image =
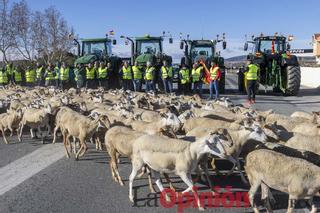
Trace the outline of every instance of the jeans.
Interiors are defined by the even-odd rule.
[[[213,97],[213,88],[215,91],[215,99],[218,99],[219,97],[219,91],[218,84],[218,80],[213,80],[215,81],[210,81],[210,99],[214,98]]]
[[[88,79],[86,82],[86,88],[89,88],[94,89],[95,87],[95,80],[91,79]]]
[[[132,80],[128,79],[123,79],[123,88],[125,91],[128,90],[132,90]]]
[[[142,84],[140,79],[137,79],[133,81],[134,85],[134,91],[139,92],[141,91]]]
[[[194,84],[193,93],[196,94],[198,89],[199,91],[200,98],[202,95],[202,81],[196,81],[198,82],[194,82]]]
[[[154,91],[154,86],[153,81],[146,81],[146,90],[147,92],[152,91]]]
[[[60,83],[60,88],[63,90],[67,89],[69,85],[69,81],[67,80],[61,80]]]
[[[172,93],[172,91],[173,85],[172,80],[167,78],[168,79],[163,79],[163,81],[164,89],[165,93]]]
[[[100,79],[98,80],[99,84],[99,87],[101,87],[105,89],[108,89],[108,80],[106,79]]]
[[[256,86],[256,80],[247,80],[247,86],[248,90],[247,92],[248,96],[248,100],[255,100]]]

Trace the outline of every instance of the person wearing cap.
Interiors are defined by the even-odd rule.
[[[255,64],[253,63],[253,59],[249,58],[247,61],[247,67],[245,71],[245,74],[247,82],[247,90],[248,98],[247,103],[249,104],[253,104],[255,103],[256,87],[258,76],[259,67]]]

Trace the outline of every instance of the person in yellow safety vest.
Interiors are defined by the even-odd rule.
[[[123,66],[122,67],[122,74],[121,72],[122,76],[123,84],[123,88],[125,91],[128,90],[132,90],[132,69],[128,62],[126,61],[125,61]]]
[[[7,72],[5,67],[3,66],[4,67],[0,68],[0,85],[3,86],[7,85],[9,81],[9,74]]]
[[[59,86],[60,72],[61,65],[60,62],[56,62],[56,65],[54,69],[54,73],[55,87],[58,88]]]
[[[186,65],[184,64],[181,65],[181,70],[179,72],[179,76],[181,89],[181,93],[185,95],[188,93],[189,86],[190,80],[190,72]]]
[[[44,77],[43,79],[44,71],[44,67],[38,62],[37,61],[36,68],[36,82],[37,86],[43,86],[44,84]]]
[[[108,62],[107,67],[106,67],[104,62],[100,62],[100,63],[97,74],[99,84],[99,88],[100,87],[104,89],[108,89],[108,80],[107,82],[108,76],[108,67],[112,66],[111,65],[111,63],[109,63]]]
[[[13,81],[15,85],[22,85],[22,68],[19,66],[17,66],[17,67],[13,69],[12,80]]]
[[[169,66],[167,61],[165,59],[163,62],[163,66],[161,68],[161,77],[163,84],[165,93],[172,93],[172,79],[173,73],[172,66]]]
[[[92,88],[92,90],[95,86],[95,81],[96,71],[95,67],[92,66],[92,63],[89,63],[86,68],[86,88]]]
[[[34,86],[35,82],[36,74],[35,70],[32,68],[30,67],[32,66],[27,66],[27,68],[25,72],[26,84],[26,86],[30,87]]]
[[[212,61],[210,65],[211,65],[210,70],[207,69],[205,62],[201,61],[200,63],[202,64],[205,70],[210,76],[210,86],[209,84],[210,93],[209,100],[212,100],[213,98],[213,90],[215,90],[215,101],[217,101],[219,97],[219,81],[221,76],[221,72],[217,62],[216,61]]]
[[[8,83],[11,82],[13,83],[13,81],[12,77],[14,68],[13,63],[7,63],[6,66],[6,71],[8,75],[9,79],[8,78]]]
[[[193,92],[194,94],[198,93],[201,98],[202,96],[202,87],[203,83],[202,79],[204,78],[204,72],[203,67],[199,65],[200,64],[196,62],[193,64],[193,68],[191,73],[193,86]]]
[[[53,65],[50,63],[49,63],[46,70],[45,71],[44,75],[45,81],[45,85],[46,87],[50,86],[54,86],[55,84],[55,74]]]
[[[252,59],[248,59],[247,64],[248,64],[246,69],[245,72],[247,83],[247,89],[248,99],[247,101],[249,105],[255,103],[255,99],[256,87],[258,76],[259,67],[255,64],[254,64]]]
[[[60,83],[60,88],[63,90],[67,89],[69,84],[69,76],[70,68],[64,63],[66,62],[63,62],[60,69],[60,73],[59,77]]]
[[[146,83],[146,92],[153,91],[155,91],[154,85],[153,80],[154,82],[155,68],[151,65],[153,64],[149,61],[148,60],[147,65],[144,78]]]
[[[138,66],[138,62],[136,61],[135,62],[133,67],[132,67],[134,82],[133,80],[134,86],[134,90],[139,92],[141,92],[142,88],[142,71],[141,67]]]

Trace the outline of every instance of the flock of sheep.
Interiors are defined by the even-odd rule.
[[[147,173],[151,192],[155,191],[153,187],[152,177],[161,192],[165,189],[161,181],[161,174],[170,182],[170,187],[174,189],[169,177],[172,173],[178,175],[188,187],[184,192],[193,191],[194,184],[191,178],[191,173],[195,172],[199,175],[205,174],[211,190],[212,187],[208,171],[209,159],[212,166],[216,170],[214,159],[218,157],[229,161],[234,164],[230,174],[236,169],[240,172],[242,181],[250,183],[249,200],[255,212],[259,212],[255,197],[256,192],[261,188],[261,199],[265,200],[265,206],[268,212],[272,212],[270,201],[274,201],[270,188],[278,190],[289,194],[288,212],[292,212],[298,199],[308,199],[312,208],[311,212],[318,212],[312,198],[320,194],[320,115],[317,111],[312,114],[301,112],[295,112],[290,117],[274,113],[273,111],[257,111],[238,105],[234,105],[229,99],[222,99],[216,102],[208,102],[201,99],[197,96],[170,96],[140,93],[135,93],[130,91],[114,90],[109,91],[84,89],[79,93],[74,89],[63,91],[52,88],[35,88],[12,87],[0,89],[0,127],[5,143],[9,143],[5,130],[11,131],[10,138],[16,130],[20,142],[24,139],[23,130],[28,126],[32,139],[40,136],[43,142],[53,135],[53,144],[60,132],[68,159],[73,152],[77,160],[85,154],[88,148],[87,142],[95,143],[97,150],[106,150],[111,157],[110,168],[113,179],[121,185],[124,183],[118,170],[120,156],[128,157],[132,163],[132,171],[129,178],[129,200],[134,201],[132,189],[133,182],[140,171],[139,177]],[[244,175],[239,162],[243,157],[245,161]],[[194,195],[200,210],[202,208],[197,194],[194,190]]]

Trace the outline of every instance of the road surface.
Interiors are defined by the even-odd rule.
[[[0,213],[14,212],[21,213],[41,213],[45,212],[60,213],[80,213],[147,212],[178,212],[177,204],[170,208],[165,208],[161,205],[158,194],[149,194],[146,177],[135,180],[134,185],[138,201],[134,204],[130,203],[128,197],[128,177],[132,166],[127,159],[122,158],[119,170],[126,183],[123,187],[117,184],[112,180],[109,168],[109,156],[104,152],[97,152],[91,144],[86,155],[79,162],[65,157],[61,142],[53,145],[48,141],[44,145],[38,140],[30,140],[28,135],[24,135],[22,143],[17,142],[16,137],[10,138],[10,145],[4,145],[2,138],[0,140]],[[289,115],[294,111],[300,110],[307,111],[320,110],[320,90],[303,88],[298,97],[289,97],[266,95],[261,94],[257,98],[257,103],[254,107],[260,110],[267,110],[271,108],[277,112]],[[246,192],[249,188],[241,182],[238,175],[227,176],[223,175],[216,175],[212,170],[210,179],[214,185],[224,189],[229,185],[234,196],[236,192]],[[237,103],[244,103],[246,99],[245,95],[239,95],[236,91],[236,76],[232,74],[227,74],[227,96]],[[250,208],[245,207],[237,208],[225,208],[221,205],[207,208],[205,212],[252,212]],[[277,203],[275,207],[276,212],[285,212],[287,195],[275,192]],[[181,190],[187,188],[178,177],[171,176],[175,186]],[[207,191],[204,181],[199,180],[196,185],[199,192]],[[308,212],[302,202],[296,212]],[[219,166],[230,167],[230,163],[221,161]],[[192,208],[186,208],[184,212],[198,212]],[[243,206],[244,202],[239,204]]]

